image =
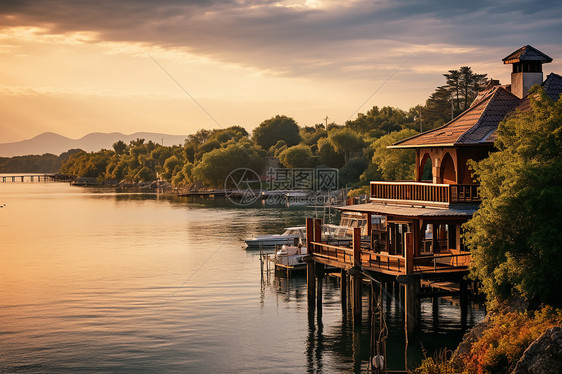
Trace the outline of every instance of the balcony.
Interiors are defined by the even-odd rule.
[[[370,185],[370,196],[372,201],[377,201],[391,203],[411,203],[427,205],[434,205],[447,206],[451,204],[466,203],[478,203],[481,201],[479,193],[479,185],[453,184],[438,184],[419,182],[384,182],[372,181]]]

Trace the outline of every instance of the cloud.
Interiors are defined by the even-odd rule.
[[[49,35],[72,33],[84,36],[80,41],[86,43],[105,41],[142,43],[163,48],[176,48],[220,61],[256,68],[273,74],[295,76],[327,76],[351,79],[364,79],[371,73],[383,77],[410,55],[418,66],[452,59],[450,55],[469,56],[479,47],[490,58],[489,50],[499,45],[512,45],[513,50],[530,41],[547,44],[555,44],[562,29],[562,7],[555,1],[530,2],[526,1],[490,1],[450,2],[422,0],[396,1],[389,0],[336,2],[331,0],[299,1],[260,1],[250,0],[222,1],[208,0],[194,1],[166,0],[157,2],[150,0],[99,0],[95,2],[71,2],[59,0],[38,1],[2,1],[0,13],[6,26],[32,26],[44,28]],[[499,54],[507,54],[511,50],[504,50]]]

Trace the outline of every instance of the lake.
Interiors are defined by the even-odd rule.
[[[248,251],[243,248],[243,238],[256,234],[279,233],[287,226],[304,225],[304,219],[317,213],[312,208],[240,207],[225,200],[191,200],[154,194],[73,187],[66,183],[0,183],[0,221],[0,372],[107,372],[250,373],[357,372],[366,367],[369,356],[369,328],[354,329],[350,319],[342,316],[338,280],[327,277],[324,286],[324,303],[321,320],[308,318],[305,275],[294,274],[289,278],[261,274],[259,251]],[[408,364],[410,368],[421,360],[423,346],[430,356],[436,348],[455,346],[461,340],[460,307],[453,299],[422,300],[421,333],[408,342]],[[387,346],[389,367],[399,369],[405,367],[403,315],[397,286],[389,285],[384,296],[386,316],[391,331]],[[469,305],[468,322],[471,326],[484,317],[484,310],[477,305]],[[434,312],[434,305],[439,306],[438,321]]]

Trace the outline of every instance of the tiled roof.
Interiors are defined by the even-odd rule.
[[[541,85],[544,89],[546,94],[554,101],[558,101],[562,92],[562,76],[554,73],[550,73]],[[530,110],[530,95],[526,95],[516,109],[523,112]]]
[[[403,140],[396,143],[389,147],[390,148],[430,147],[431,146],[449,146],[483,144],[493,143],[490,137],[495,131],[499,123],[521,100],[511,93],[502,86],[496,86],[480,93],[469,109],[464,112],[454,119],[443,126]]]
[[[539,61],[545,63],[550,63],[553,59],[530,45],[527,45],[520,48],[509,55],[503,59],[504,64],[511,64],[523,61]]]
[[[542,86],[543,86],[546,93],[553,101],[558,101],[562,92],[562,76],[552,73],[547,76],[547,79],[543,82]]]

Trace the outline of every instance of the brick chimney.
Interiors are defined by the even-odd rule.
[[[551,58],[540,51],[529,45],[527,45],[520,48],[503,59],[504,64],[512,64],[513,68],[511,76],[511,92],[520,98],[522,98],[526,96],[533,85],[537,84],[539,85],[543,83],[543,79],[542,64],[552,62],[552,58]]]

